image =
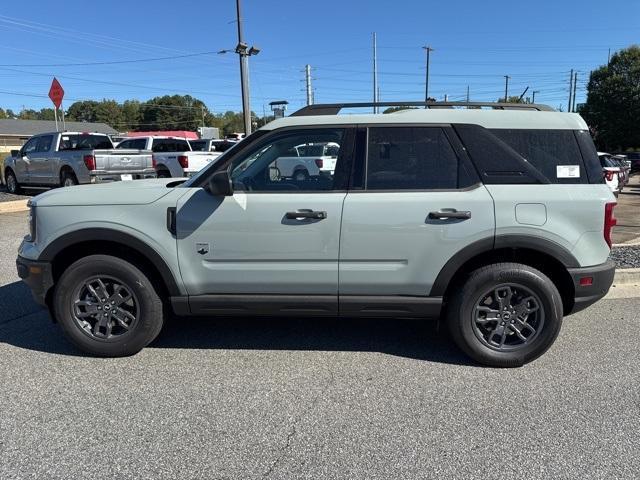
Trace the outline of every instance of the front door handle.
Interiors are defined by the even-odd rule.
[[[465,220],[471,218],[471,211],[458,211],[455,209],[442,209],[438,211],[433,211],[429,213],[428,218],[431,219],[460,219]]]
[[[285,218],[290,219],[295,219],[299,220],[306,219],[315,219],[319,220],[327,218],[327,211],[316,211],[309,209],[298,209],[297,211],[291,212],[286,212]]]

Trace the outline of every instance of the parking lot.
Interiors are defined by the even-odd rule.
[[[0,363],[3,375],[0,391],[0,478],[543,478],[634,478],[640,469],[637,431],[640,427],[639,340],[640,303],[636,287],[615,287],[607,300],[566,319],[560,338],[546,355],[520,369],[485,369],[469,362],[434,324],[405,320],[214,319],[172,320],[155,343],[134,357],[115,359],[88,358],[74,350],[46,314],[33,303],[27,288],[19,282],[14,267],[15,251],[26,228],[24,212],[2,215],[0,270]]]

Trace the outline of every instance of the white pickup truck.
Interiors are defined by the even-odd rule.
[[[299,181],[326,174],[333,175],[334,173],[337,160],[337,156],[340,146],[336,143],[330,142],[328,143],[310,143],[296,146],[289,150],[286,156],[279,157],[274,164],[278,171],[279,176],[283,178],[292,178]]]
[[[143,136],[124,139],[115,148],[119,149],[134,149],[152,153],[153,166],[159,178],[180,177],[190,177],[215,160],[220,156],[220,152],[193,151],[188,141],[183,138],[160,136]]]

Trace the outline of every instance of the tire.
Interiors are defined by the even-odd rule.
[[[68,187],[78,185],[78,181],[74,173],[67,171],[66,171],[61,174],[61,179],[60,186],[63,187]]]
[[[5,182],[9,193],[18,195],[18,194],[22,193],[22,189],[14,173],[11,169],[7,169],[5,173]]]
[[[301,169],[299,170],[294,171],[292,176],[293,180],[301,182],[306,181],[309,179],[309,175],[307,171]]]
[[[159,170],[157,173],[157,178],[171,178],[171,175],[169,171],[167,170]]]
[[[500,263],[486,266],[473,271],[462,285],[453,285],[454,291],[447,309],[447,321],[452,338],[462,351],[474,360],[484,365],[496,367],[518,367],[537,358],[550,348],[559,334],[562,322],[563,306],[560,294],[551,280],[543,273],[529,266],[516,263]]]
[[[135,266],[128,262],[119,258],[105,255],[92,255],[78,260],[67,268],[56,285],[53,308],[55,318],[60,324],[67,337],[78,349],[95,356],[112,357],[128,356],[137,353],[155,339],[162,329],[164,318],[163,304],[152,284],[145,274]],[[129,328],[124,328],[118,318],[125,321]],[[102,301],[107,297],[114,300]],[[103,289],[98,280],[102,281]],[[108,319],[102,318],[103,313]]]

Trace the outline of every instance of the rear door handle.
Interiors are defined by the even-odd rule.
[[[471,211],[458,211],[455,209],[442,209],[438,211],[433,211],[429,213],[428,218],[431,219],[463,219],[463,220],[471,218]]]
[[[285,217],[288,219],[296,219],[300,220],[305,219],[318,219],[318,220],[327,218],[327,211],[314,211],[310,209],[298,209],[297,211],[291,212],[286,212]]]

